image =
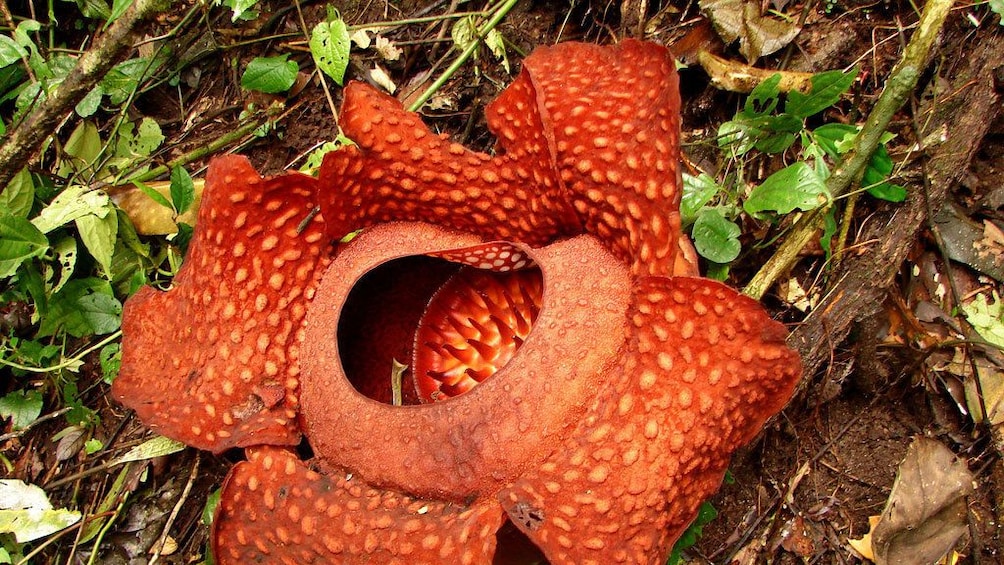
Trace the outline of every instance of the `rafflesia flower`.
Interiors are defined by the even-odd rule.
[[[754,301],[717,282],[697,277],[690,245],[679,230],[679,93],[673,61],[664,47],[626,40],[613,48],[569,43],[538,50],[526,60],[520,76],[485,111],[500,144],[495,156],[473,152],[431,131],[396,101],[361,83],[347,86],[341,115],[344,132],[358,144],[327,155],[317,179],[294,173],[263,179],[240,157],[219,158],[211,164],[197,227],[185,264],[167,293],[145,288],[126,304],[122,370],[112,392],[151,428],[190,445],[215,452],[246,447],[247,460],[236,465],[225,482],[211,535],[218,563],[483,563],[516,561],[522,543],[556,564],[661,563],[706,496],[718,487],[733,450],[749,440],[788,401],[800,372],[799,359],[784,343],[786,331]],[[361,228],[349,243],[332,243]]]

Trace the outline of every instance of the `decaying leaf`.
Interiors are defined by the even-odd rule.
[[[801,30],[794,22],[766,16],[762,13],[761,3],[750,0],[700,0],[699,5],[712,22],[716,30],[727,44],[738,40],[740,53],[751,63],[763,56],[773,53],[789,44]]]
[[[975,423],[982,423],[985,417],[992,425],[998,426],[1004,423],[1004,371],[998,366],[981,354],[975,353],[974,363],[965,363],[966,398],[969,410]],[[968,321],[982,338],[999,347],[1004,348],[1004,303],[995,292],[991,303],[984,294],[978,294],[972,301],[963,305],[962,309]],[[976,367],[976,375],[972,375],[971,365]]]
[[[949,552],[967,527],[967,510],[966,497],[973,492],[973,477],[965,463],[939,441],[918,436],[910,446],[899,468],[890,497],[878,523],[871,532],[874,560],[878,565],[910,563],[936,563]]]
[[[696,56],[697,61],[709,76],[712,82],[717,88],[733,92],[748,93],[762,82],[778,74],[782,77],[777,87],[780,92],[787,92],[796,91],[807,93],[813,88],[811,81],[813,74],[804,72],[767,70],[747,65],[720,57],[705,50],[699,50]]]
[[[19,480],[0,480],[0,533],[12,533],[18,543],[24,543],[44,537],[59,531],[79,521],[81,517],[80,512],[63,509],[54,509],[45,492],[38,486],[25,483]]]
[[[159,203],[135,186],[131,185],[116,186],[108,190],[108,194],[118,207],[125,211],[139,234],[144,235],[169,235],[178,232],[177,223],[183,223],[194,226],[200,204],[204,182],[203,178],[193,180],[195,195],[194,201],[184,213],[175,218],[172,209]],[[166,198],[170,199],[170,184],[165,181],[147,183],[148,186]]]

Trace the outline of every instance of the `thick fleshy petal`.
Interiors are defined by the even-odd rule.
[[[540,267],[544,282],[543,300],[538,317],[527,339],[505,367],[465,394],[443,402],[409,406],[391,406],[363,396],[351,384],[339,359],[354,352],[340,353],[340,341],[333,338],[338,330],[342,304],[363,275],[392,258],[427,254],[450,255],[446,250],[475,245],[479,242],[428,225],[404,223],[375,226],[347,245],[327,270],[308,315],[302,361],[304,429],[318,458],[350,470],[371,483],[412,494],[458,501],[493,492],[551,451],[574,427],[612,366],[625,340],[624,322],[628,307],[630,280],[626,269],[593,238],[581,236],[540,249],[517,247]],[[390,358],[379,364],[370,378],[390,383]]]
[[[511,150],[499,158],[473,152],[443,136],[432,133],[417,114],[404,110],[399,101],[359,82],[347,85],[341,111],[343,132],[358,144],[326,155],[318,178],[322,186],[321,209],[333,238],[375,223],[393,221],[423,221],[476,234],[486,239],[509,239],[531,244],[541,244],[559,235],[581,232],[577,218],[563,198],[541,117],[536,108],[535,95],[528,81],[520,82],[507,89],[513,112],[520,108],[519,115],[497,122],[496,129]]]
[[[500,493],[500,500],[514,522],[543,550],[552,564],[662,563],[676,538],[693,518],[702,500],[717,489],[732,452],[755,435],[767,419],[787,403],[801,371],[798,356],[784,345],[785,327],[769,319],[759,304],[718,283],[704,279],[651,277],[639,280],[629,320],[634,334],[615,372],[575,431],[547,460]]]
[[[291,565],[332,563],[351,564],[377,563],[387,565],[423,564],[436,565],[447,563],[478,565],[489,563],[496,547],[495,533],[503,522],[502,512],[496,502],[482,501],[468,506],[416,499],[389,491],[377,490],[345,473],[329,476],[315,472],[286,450],[265,447],[250,450],[249,459],[235,466],[225,482],[213,526],[212,539],[215,558],[220,565],[260,563]]]
[[[298,443],[300,434],[297,424],[299,374],[297,338],[319,267],[326,263],[329,247],[319,218],[310,218],[316,203],[314,179],[297,173],[263,180],[243,157],[223,157],[211,162],[197,228],[184,264],[169,291],[162,292],[146,286],[127,302],[123,318],[123,363],[111,392],[117,400],[134,409],[142,421],[162,434],[193,446],[218,452],[231,447],[261,444],[285,445]]]
[[[681,237],[679,207],[681,197],[679,135],[680,96],[673,58],[662,45],[627,39],[614,47],[570,42],[536,50],[524,61],[525,72],[513,85],[530,80],[537,95],[548,138],[555,151],[555,162],[572,205],[581,218],[586,231],[599,239],[616,255],[630,265],[634,274],[673,275]],[[507,91],[487,108],[489,124],[496,115],[511,111],[512,105]]]

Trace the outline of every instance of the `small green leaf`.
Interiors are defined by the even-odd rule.
[[[723,190],[714,179],[705,173],[701,173],[696,177],[683,172],[683,189],[680,207],[681,219],[683,226],[688,226],[695,221],[700,210],[719,192]]]
[[[9,36],[4,34],[0,34],[0,67],[4,67],[18,62],[28,57],[28,52],[13,39]]]
[[[114,252],[118,227],[117,215],[110,205],[104,217],[91,214],[75,219],[75,224],[82,241],[90,253],[101,266],[106,276],[110,278],[112,258]]]
[[[203,525],[208,526],[212,525],[216,510],[220,501],[222,489],[215,489],[208,497],[202,513],[202,521]]]
[[[138,123],[128,122],[120,129],[118,142],[116,148],[116,157],[122,157],[130,159],[143,158],[149,157],[163,142],[165,138],[159,125],[156,121],[145,116]]]
[[[108,24],[112,23],[118,19],[132,3],[132,0],[113,0],[112,2],[111,11],[107,21]]]
[[[702,211],[694,223],[692,231],[695,247],[699,254],[707,259],[716,263],[728,263],[737,258],[742,247],[738,239],[741,232],[739,226],[725,218],[718,209],[709,208]]]
[[[27,484],[20,480],[4,479],[0,481],[0,533],[13,533],[18,543],[26,543],[55,533],[81,520],[81,513],[64,509],[54,510],[46,494],[40,487]]]
[[[133,184],[143,192],[147,196],[159,204],[169,209],[173,209],[171,202],[162,194],[158,191],[142,182],[134,179]]]
[[[172,169],[170,177],[170,192],[174,209],[178,214],[182,214],[188,210],[194,202],[195,198],[195,188],[193,180],[187,171],[183,166],[179,166]]]
[[[121,365],[121,347],[120,343],[112,343],[103,347],[99,353],[99,360],[102,371],[102,375],[103,381],[107,384],[111,384],[118,375]]]
[[[846,152],[849,147],[848,140],[853,140],[860,128],[852,125],[837,123],[827,123],[812,130],[812,138],[826,153],[830,158],[835,159]]]
[[[84,450],[86,454],[91,455],[103,449],[104,445],[101,441],[95,438],[91,438],[86,440],[84,444]]]
[[[816,114],[836,104],[854,82],[859,70],[856,68],[849,72],[845,73],[841,71],[831,71],[815,74],[811,79],[812,86],[808,95],[797,91],[790,92],[785,106],[785,112],[803,119]]]
[[[1004,26],[1004,0],[989,0],[989,6],[992,11],[1001,17],[1000,25]]]
[[[454,43],[457,48],[462,51],[471,46],[477,39],[477,32],[475,20],[473,15],[458,19],[451,28],[451,36]]]
[[[786,214],[796,209],[805,211],[814,209],[829,202],[831,198],[824,182],[813,168],[805,162],[798,162],[771,175],[759,186],[754,189],[743,205],[744,211],[756,217],[760,212],[769,211]]]
[[[13,275],[24,261],[42,254],[49,246],[48,240],[42,232],[26,219],[14,216],[0,209],[0,278],[5,278]]]
[[[98,109],[104,93],[101,86],[97,85],[82,99],[75,106],[75,112],[80,116],[86,118],[92,116]]]
[[[147,58],[134,58],[115,65],[104,77],[99,84],[103,92],[107,94],[112,104],[121,105],[132,95],[146,74],[155,70]]]
[[[27,218],[30,213],[34,203],[35,193],[33,180],[31,175],[27,168],[23,168],[13,177],[7,186],[0,194],[0,210],[5,210],[11,215],[22,218]]]
[[[161,436],[157,436],[131,449],[125,454],[115,461],[113,465],[119,465],[128,462],[146,460],[167,455],[181,451],[185,449],[186,445],[180,442]]]
[[[290,89],[295,81],[299,67],[295,61],[288,60],[288,53],[274,57],[258,57],[250,61],[241,79],[241,84],[244,88],[271,94],[284,92]]]
[[[0,399],[0,417],[11,420],[12,427],[16,430],[24,429],[38,418],[43,408],[43,401],[41,393],[36,390],[15,390]]]
[[[310,50],[316,66],[341,86],[344,82],[345,73],[348,66],[351,43],[350,37],[345,23],[335,12],[329,15],[327,21],[319,23],[313,28],[309,42]]]
[[[743,112],[747,117],[762,116],[770,114],[776,109],[778,102],[778,97],[780,92],[779,87],[781,76],[780,74],[775,74],[758,84],[750,93],[745,103]]]

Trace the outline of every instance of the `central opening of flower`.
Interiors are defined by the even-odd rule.
[[[354,388],[365,396],[384,403],[405,405],[444,401],[467,392],[499,371],[509,362],[529,335],[539,312],[543,293],[543,277],[539,268],[520,249],[504,244],[495,244],[434,254],[396,258],[369,271],[354,284],[340,314],[337,335],[342,368]]]

